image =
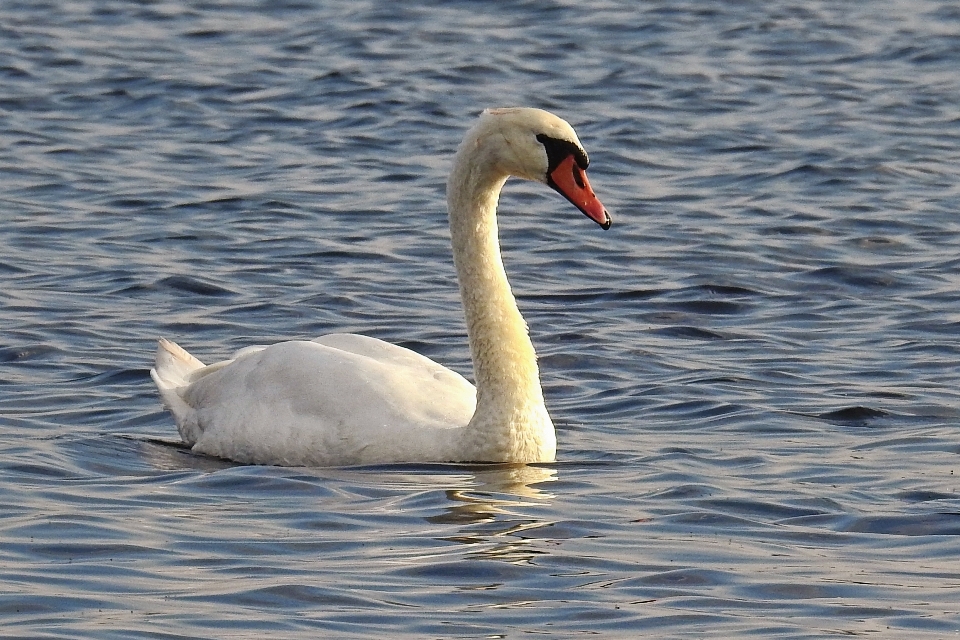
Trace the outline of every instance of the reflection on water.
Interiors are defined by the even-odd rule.
[[[514,563],[528,562],[544,551],[530,547],[528,540],[529,531],[553,525],[551,520],[544,518],[545,510],[529,508],[537,506],[548,506],[553,495],[536,485],[557,480],[557,469],[546,466],[518,465],[492,465],[472,468],[474,484],[468,488],[446,490],[446,496],[453,503],[443,515],[427,517],[429,523],[460,525],[457,534],[444,536],[440,539],[474,546],[469,553],[476,558],[493,559]]]
[[[553,496],[538,485],[557,480],[557,470],[551,466],[516,464],[493,464],[495,465],[469,466],[475,485],[469,489],[448,491],[448,498],[452,501],[470,504],[479,504],[486,503],[494,507],[506,509],[512,505],[523,505],[525,500],[547,503]],[[457,505],[454,509],[468,505]]]

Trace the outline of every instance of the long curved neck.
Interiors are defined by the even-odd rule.
[[[483,146],[465,142],[457,154],[448,183],[448,204],[453,252],[464,310],[477,390],[477,409],[471,424],[484,419],[489,422],[545,422],[552,428],[544,406],[535,351],[505,274],[500,252],[496,212],[500,191],[507,178],[506,174],[496,169],[496,163],[485,157]]]

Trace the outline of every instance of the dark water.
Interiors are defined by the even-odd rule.
[[[575,637],[683,638],[956,637],[960,629],[960,13],[952,2],[658,2],[372,3],[291,1],[267,3],[0,2],[0,637],[62,638]],[[558,426],[558,463],[534,467],[397,466],[350,469],[294,469],[236,466],[184,452],[147,376],[157,336],[172,337],[207,361],[252,344],[337,331],[361,332],[404,344],[468,374],[469,359],[447,242],[443,190],[450,155],[481,107],[518,104],[548,108],[572,121],[592,156],[591,182],[615,217],[605,234],[543,186],[511,182],[501,204],[505,261],[540,354],[547,403]]]

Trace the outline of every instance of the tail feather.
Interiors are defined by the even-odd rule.
[[[150,372],[151,377],[157,386],[164,404],[174,416],[181,434],[187,444],[192,446],[200,432],[195,433],[195,419],[192,408],[185,403],[179,392],[181,388],[189,384],[190,374],[204,367],[203,363],[174,342],[161,338],[159,341],[154,368]]]
[[[156,355],[155,371],[160,380],[168,386],[181,386],[187,383],[187,375],[205,365],[174,342],[160,338]]]

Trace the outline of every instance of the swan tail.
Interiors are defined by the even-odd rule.
[[[190,374],[204,367],[203,363],[174,342],[161,338],[159,341],[154,368],[150,369],[150,374],[160,393],[163,404],[174,416],[180,432],[186,443],[192,447],[200,433],[196,428],[196,419],[194,411],[184,400],[180,393],[180,389],[188,385]]]
[[[205,366],[203,363],[174,342],[161,338],[158,344],[155,366],[151,371],[152,376],[159,387],[178,387],[187,384],[187,376],[194,371]]]

